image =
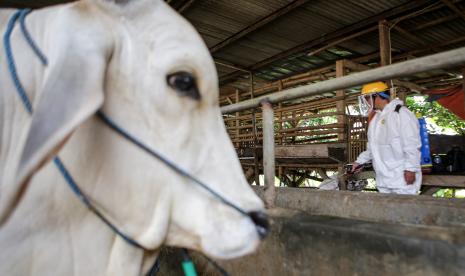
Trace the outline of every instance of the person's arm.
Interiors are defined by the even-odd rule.
[[[417,118],[410,111],[405,108],[401,108],[399,112],[400,120],[400,133],[402,149],[404,156],[405,161],[404,168],[404,174],[407,184],[412,184],[415,180],[415,172],[421,171],[421,167],[420,163],[421,157],[421,143],[419,131],[419,124]]]
[[[367,149],[359,155],[357,159],[352,165],[352,172],[355,172],[358,166],[362,164],[366,163],[372,160],[372,156],[370,148],[369,143],[367,143]]]

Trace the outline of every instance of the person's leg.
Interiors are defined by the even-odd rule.
[[[398,194],[413,195],[418,195],[419,191],[419,189],[418,185],[414,185],[415,184],[411,185],[406,185],[406,186],[399,189],[392,190],[394,191],[392,192]]]

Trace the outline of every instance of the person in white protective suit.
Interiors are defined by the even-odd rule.
[[[384,193],[409,194],[418,194],[422,180],[421,167],[420,163],[421,159],[421,151],[420,153],[421,141],[419,131],[419,124],[415,115],[403,105],[402,101],[398,99],[391,100],[388,86],[382,82],[375,82],[363,86],[361,95],[359,97],[360,109],[363,115],[373,114],[369,121],[367,150],[361,153],[355,162],[352,166],[352,170],[355,171],[359,165],[372,161],[374,169],[376,173],[376,184],[379,192]]]

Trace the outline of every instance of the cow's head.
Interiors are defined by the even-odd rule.
[[[247,184],[234,150],[225,130],[218,103],[218,87],[216,69],[207,48],[192,26],[171,9],[163,1],[135,0],[131,1],[85,1],[72,5],[57,17],[58,23],[49,32],[54,35],[48,52],[49,64],[44,75],[43,89],[33,117],[30,134],[26,142],[18,175],[18,182],[24,182],[43,161],[70,137],[60,154],[83,189],[113,223],[145,247],[154,249],[163,244],[193,248],[214,257],[229,258],[252,252],[260,241],[254,222],[175,172],[134,145],[118,136],[93,115],[99,109],[140,140],[209,185],[209,187],[248,212],[263,212],[263,204]]]

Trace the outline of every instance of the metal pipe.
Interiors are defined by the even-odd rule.
[[[276,194],[274,183],[275,179],[275,153],[274,130],[274,112],[271,103],[265,100],[261,102],[262,107],[263,119],[263,168],[264,172],[265,192],[265,203],[268,208],[274,207],[274,203]]]
[[[245,101],[235,104],[222,107],[221,110],[222,114],[250,109],[258,106],[262,100],[266,99],[272,103],[276,103],[319,94],[323,93],[352,87],[375,81],[402,77],[436,69],[458,66],[465,63],[465,47],[428,56],[365,71],[338,78],[328,80],[313,84],[284,90]]]
[[[256,185],[260,185],[260,174],[258,149],[258,145],[259,141],[257,133],[256,121],[256,117],[255,110],[252,110],[252,127],[253,127],[252,131],[254,139],[254,147],[253,151],[254,157],[254,177]],[[252,72],[249,72],[250,84],[250,96],[252,100],[254,97],[254,76]]]

